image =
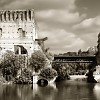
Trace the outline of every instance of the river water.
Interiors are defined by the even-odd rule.
[[[36,84],[32,85],[4,85],[1,84],[0,87],[0,100],[100,100],[100,83],[90,83],[75,81],[64,81],[64,82],[48,85],[44,87],[41,87]]]

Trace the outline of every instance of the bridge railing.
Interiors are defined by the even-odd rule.
[[[80,62],[87,63],[91,63],[95,61],[96,61],[96,56],[54,56],[54,58],[53,62],[62,63],[73,63]]]

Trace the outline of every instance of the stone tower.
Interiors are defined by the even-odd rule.
[[[100,65],[100,32],[98,35],[98,39],[97,44],[98,42],[97,48],[97,52],[96,56],[97,60],[97,65]]]
[[[15,52],[15,54],[25,54],[32,55],[30,54],[34,52],[34,51],[39,49],[38,45],[37,45],[35,40],[39,38],[37,36],[36,25],[34,15],[34,11],[33,9],[31,10],[0,10],[0,47],[1,51],[3,51],[10,50]]]

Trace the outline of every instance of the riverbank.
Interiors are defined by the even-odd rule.
[[[95,74],[97,75],[93,75],[95,80],[99,83],[100,83],[100,74]]]
[[[83,75],[70,75],[70,80],[75,80],[82,81],[80,80],[85,81],[87,80],[87,76]],[[93,75],[95,80],[99,83],[100,83],[100,74],[96,74],[98,75]]]
[[[5,80],[1,75],[0,78],[0,84],[12,84],[12,81],[9,82]]]
[[[83,75],[70,75],[70,80],[75,80],[86,81],[87,80],[87,76]]]
[[[83,75],[70,75],[70,80],[75,81],[87,81],[87,76]],[[3,77],[0,77],[0,84],[13,84],[12,80],[11,82],[6,81]],[[100,83],[100,75],[94,75],[94,79],[99,83]],[[36,85],[38,78],[39,77],[33,77],[33,85],[35,83]],[[55,79],[54,78],[53,82],[50,81],[49,84],[52,83],[53,83]]]

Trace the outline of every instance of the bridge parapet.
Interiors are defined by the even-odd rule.
[[[96,61],[96,56],[95,55],[93,56],[54,56],[54,58],[53,62],[60,63],[79,63],[77,62],[86,63],[92,63]]]

